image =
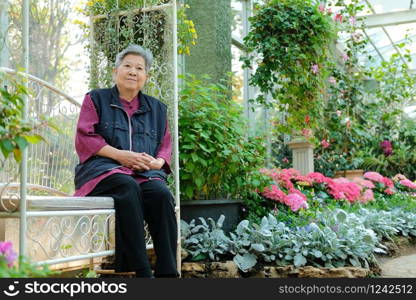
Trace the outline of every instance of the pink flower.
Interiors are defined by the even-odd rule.
[[[328,8],[327,11],[327,12],[330,16],[332,13],[332,8]]]
[[[337,110],[336,113],[338,117],[340,117],[342,113],[340,110]]]
[[[13,250],[13,246],[11,242],[9,241],[7,242],[0,242],[0,258],[3,257],[6,261],[8,265],[8,267],[12,267],[13,264],[17,257],[17,255]]]
[[[301,130],[302,135],[306,138],[310,138],[312,134],[312,131],[309,129],[304,128],[304,129]]]
[[[308,207],[308,205],[306,201],[306,197],[303,197],[297,193],[292,193],[288,195],[287,195],[286,199],[285,204],[289,206],[292,211],[296,211],[302,208],[307,209]]]
[[[350,23],[354,26],[356,25],[356,18],[353,16],[352,15],[349,19]]]
[[[393,188],[394,186],[394,184],[392,180],[386,177],[383,177],[383,181],[382,182],[385,186],[389,188]]]
[[[276,185],[272,185],[272,187],[271,188],[267,187],[265,188],[263,193],[261,194],[267,198],[283,203],[286,197],[286,194],[277,187]]]
[[[408,179],[402,179],[404,180],[400,180],[399,183],[402,185],[407,187],[411,189],[416,189],[416,184],[411,181]]]
[[[341,177],[333,179],[334,182],[342,184],[348,184],[350,182],[347,178],[343,177]]]
[[[320,3],[319,7],[318,7],[320,12],[324,12],[325,10],[325,4],[324,3]]]
[[[395,194],[394,193],[394,192],[391,188],[387,188],[384,192],[385,193],[389,195]]]
[[[341,23],[343,19],[343,18],[342,14],[337,13],[334,17],[334,21],[337,22],[337,21]]]
[[[342,53],[342,58],[344,62],[349,60],[349,56],[345,53]]]
[[[365,187],[369,189],[371,189],[375,188],[375,186],[371,181],[363,179],[359,177],[355,177],[354,179],[353,177],[353,181],[360,185],[360,186]]]
[[[317,74],[319,71],[319,66],[316,64],[315,64],[311,66],[311,69],[312,73]]]
[[[330,145],[330,143],[324,139],[324,140],[321,141],[321,146],[325,149],[329,147]]]
[[[360,198],[361,194],[361,190],[360,186],[353,182],[348,181],[346,178],[336,178],[338,179],[330,180],[328,182],[329,194],[330,194],[336,199],[345,199],[352,203],[356,201]]]
[[[336,84],[336,82],[337,82],[335,78],[331,76],[330,78],[329,76],[328,82],[332,84]]]
[[[309,177],[301,175],[299,176],[297,176],[293,179],[295,180],[297,184],[310,186],[311,184],[312,186],[312,181]]]
[[[282,162],[285,164],[289,163],[288,157],[287,159],[286,157],[282,159]]]
[[[380,174],[376,172],[367,172],[363,175],[364,177],[365,178],[366,178],[375,182],[383,183],[383,179],[384,177]]]
[[[311,173],[310,173],[306,176],[314,183],[318,183],[318,184],[322,183],[326,183],[328,180],[329,179],[322,174],[318,172],[313,172]]]

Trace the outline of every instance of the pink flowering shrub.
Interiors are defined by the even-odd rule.
[[[364,174],[364,178],[366,178],[374,182],[377,182],[382,183],[384,177],[380,174],[376,172],[367,172]]]
[[[415,192],[416,188],[416,181],[414,182],[413,182],[406,177],[405,175],[401,174],[396,174],[392,179],[392,181],[394,185],[398,190],[402,190],[408,192]]]
[[[305,209],[309,208],[307,195],[314,195],[318,192],[327,194],[331,198],[337,200],[344,200],[350,203],[367,203],[374,200],[374,192],[390,195],[396,193],[397,184],[404,189],[416,190],[416,183],[412,182],[400,174],[396,175],[392,180],[376,172],[368,172],[364,174],[364,178],[357,177],[352,180],[344,178],[329,178],[318,172],[309,173],[305,176],[301,175],[300,172],[294,169],[262,169],[261,172],[273,178],[274,184],[264,190],[261,194],[265,197],[287,206],[293,211],[297,211],[300,209]]]
[[[336,199],[343,199],[347,200],[351,203],[355,202],[360,198],[361,194],[361,190],[359,186],[355,183],[350,181],[345,178],[336,178],[338,179],[329,180],[328,182],[329,194],[333,196]]]
[[[364,178],[368,179],[373,182],[375,186],[374,190],[390,195],[394,194],[396,191],[394,187],[394,183],[391,179],[387,178],[376,172],[367,172],[364,174]]]
[[[280,170],[274,169],[270,170],[266,169],[262,169],[261,172],[268,175],[273,179],[276,184],[274,184],[270,187],[265,189],[262,195],[267,198],[284,204],[289,207],[293,211],[297,211],[302,208],[306,209],[308,208],[307,199],[305,195],[297,189],[295,187],[294,183],[300,183],[300,185],[310,185],[312,184],[311,180],[307,177],[300,174],[298,170],[292,169],[284,169]]]

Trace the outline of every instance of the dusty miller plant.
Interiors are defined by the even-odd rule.
[[[182,245],[192,256],[192,260],[203,260],[201,259],[219,260],[223,256],[227,254],[229,250],[229,239],[225,234],[222,228],[225,217],[222,214],[216,223],[212,218],[208,218],[208,222],[202,217],[199,218],[201,224],[196,224],[195,220],[192,220],[189,224],[181,219],[181,225]]]

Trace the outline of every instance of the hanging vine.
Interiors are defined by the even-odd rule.
[[[172,54],[170,50],[173,42],[171,29],[172,15],[163,6],[169,3],[169,0],[101,0],[87,2],[78,10],[93,21],[91,25],[81,21],[77,21],[87,35],[91,35],[91,43],[87,46],[91,61],[90,76],[90,87],[92,88],[108,86],[112,84],[112,71],[115,55],[128,45],[134,43],[142,46],[151,50],[154,56],[154,65],[152,79],[146,87],[151,88],[152,83],[163,81],[161,77],[166,67],[158,62],[165,62],[171,59]],[[189,55],[191,47],[196,44],[197,35],[193,21],[188,19],[186,12],[188,5],[180,5],[177,11],[178,22],[177,26],[178,34],[178,54]]]
[[[318,4],[312,0],[270,0],[256,7],[254,16],[250,18],[251,29],[244,41],[249,54],[243,58],[244,66],[255,70],[249,82],[253,85],[259,87],[261,93],[254,101],[265,106],[277,106],[278,110],[287,112],[287,118],[286,123],[276,124],[279,132],[291,134],[313,129],[317,127],[324,99],[325,89],[325,82],[328,76],[327,65],[331,63],[331,50],[335,44],[337,33],[337,22],[328,15],[323,13]],[[274,100],[270,103],[266,101],[266,94],[271,95]]]

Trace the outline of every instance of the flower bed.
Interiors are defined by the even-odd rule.
[[[398,174],[392,179],[383,176],[376,172],[368,172],[364,174],[364,178],[355,177],[352,181],[342,177],[334,179],[327,177],[320,173],[316,172],[303,176],[296,169],[284,169],[280,170],[274,169],[270,170],[266,169],[262,169],[263,173],[268,175],[274,180],[273,184],[265,189],[262,193],[264,197],[287,205],[292,211],[296,211],[302,208],[308,208],[307,196],[310,195],[332,200],[345,200],[351,203],[359,202],[364,203],[374,200],[374,193],[392,195],[398,192],[406,192],[416,194],[416,184],[405,177],[404,175]]]
[[[361,268],[366,270],[377,269],[375,254],[387,254],[388,248],[382,243],[391,242],[395,236],[416,236],[416,204],[412,182],[400,175],[390,179],[374,172],[368,172],[362,177],[349,181],[344,178],[334,179],[326,177],[319,173],[313,173],[302,176],[294,170],[262,170],[273,179],[273,184],[261,193],[276,205],[273,213],[263,217],[257,222],[246,220],[241,221],[235,231],[225,234],[222,230],[223,216],[216,222],[210,218],[207,222],[201,218],[201,224],[196,226],[194,220],[188,224],[183,222],[181,228],[183,240],[183,248],[190,254],[188,260],[195,261],[233,261],[238,268],[243,277],[256,271],[260,266],[279,267],[293,266],[296,270],[309,266],[321,269],[352,267]]]

